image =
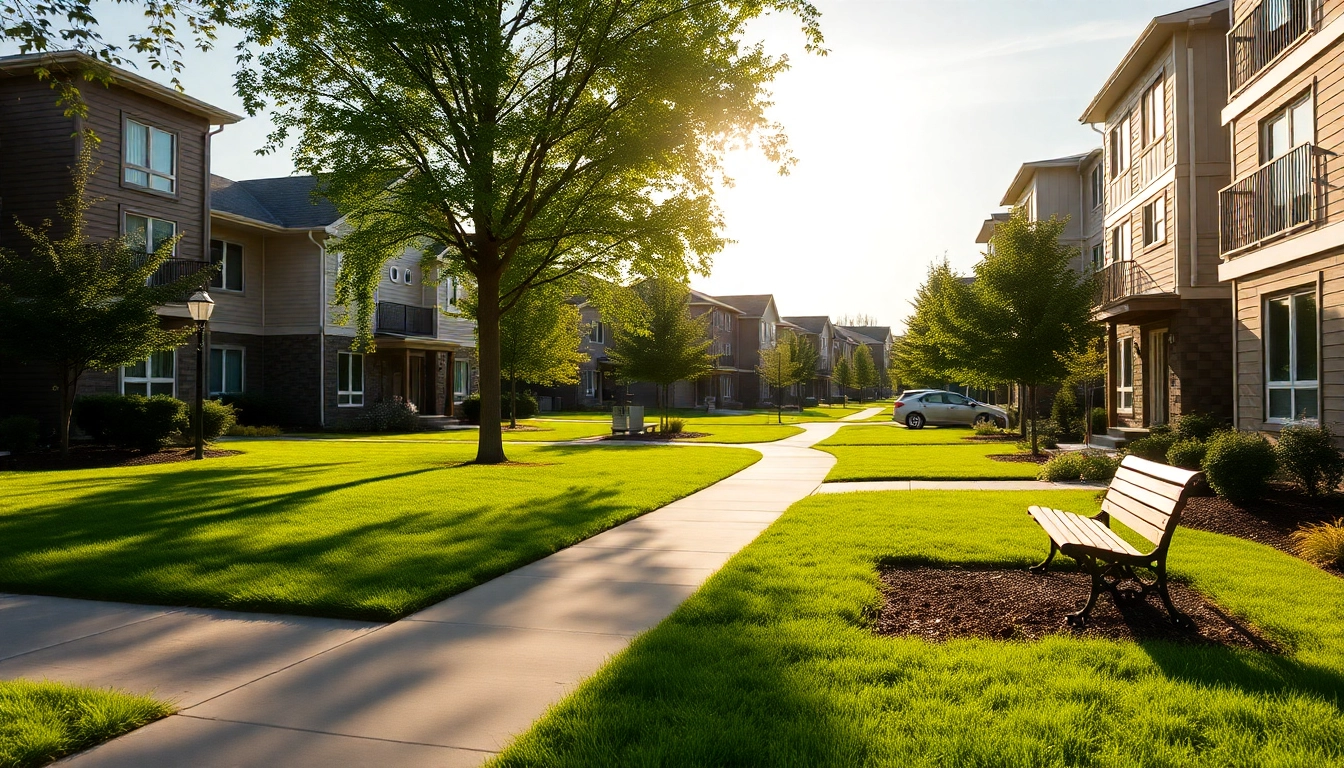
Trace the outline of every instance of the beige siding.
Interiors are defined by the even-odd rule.
[[[243,252],[243,289],[241,293],[212,288],[210,293],[216,304],[211,325],[228,332],[262,334],[265,321],[265,278],[264,273],[265,255],[265,236],[260,231],[215,220],[211,225],[211,239],[221,240],[241,245]]]
[[[1176,70],[1174,54],[1169,48],[1164,55],[1154,61],[1144,73],[1139,77],[1126,97],[1111,110],[1106,127],[1108,138],[1111,129],[1127,118],[1130,125],[1130,166],[1118,176],[1107,181],[1107,212],[1116,210],[1156,177],[1161,175],[1176,160],[1172,134],[1177,124],[1174,113],[1177,108],[1175,74]],[[1141,101],[1143,94],[1160,77],[1164,78],[1165,114],[1165,131],[1161,137],[1145,147],[1142,128]],[[1108,174],[1113,147],[1106,146]]]
[[[268,334],[282,335],[319,332],[322,283],[319,279],[320,262],[319,249],[304,233],[269,235],[266,242],[265,277],[266,282],[265,309]],[[328,258],[328,271],[334,270],[335,258]]]

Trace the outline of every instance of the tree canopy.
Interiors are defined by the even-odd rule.
[[[756,367],[757,372],[766,383],[777,390],[777,418],[782,424],[782,412],[785,388],[810,381],[814,377],[818,357],[815,348],[807,338],[789,331],[783,331],[779,335],[774,346],[760,350],[760,361]]]
[[[878,383],[878,370],[872,356],[871,351],[866,344],[861,344],[855,351],[853,358],[853,376],[856,388],[860,390],[861,396],[866,389],[876,387]]]
[[[713,372],[713,357],[707,352],[712,343],[708,333],[708,314],[693,318],[689,311],[689,290],[685,284],[671,278],[651,278],[629,288],[624,302],[608,300],[604,302],[603,317],[612,317],[613,339],[607,353],[614,365],[616,377],[623,382],[648,382],[660,387],[664,427],[670,402],[669,389],[676,381],[698,379]]]
[[[276,126],[268,150],[293,140],[296,167],[322,176],[321,193],[348,214],[349,230],[335,248],[344,255],[336,300],[356,303],[357,332],[364,343],[370,338],[373,292],[382,263],[408,245],[422,247],[474,278],[478,291],[482,418],[478,462],[505,460],[497,418],[500,318],[532,287],[582,274],[619,281],[654,276],[683,279],[691,272],[704,272],[725,242],[712,190],[723,177],[722,157],[734,146],[754,142],[783,172],[792,164],[782,128],[766,118],[770,82],[788,66],[787,58],[743,42],[749,22],[768,12],[792,14],[801,21],[809,50],[822,51],[818,11],[806,0],[523,0],[511,3],[482,0],[257,0],[240,18],[248,36],[237,88],[251,114],[271,106]]]

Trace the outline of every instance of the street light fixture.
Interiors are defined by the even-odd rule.
[[[190,316],[196,324],[196,386],[194,410],[195,460],[204,459],[204,442],[203,421],[205,332],[209,319],[212,314],[215,304],[207,292],[203,288],[190,296],[186,302]]]

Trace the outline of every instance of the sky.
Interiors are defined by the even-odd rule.
[[[785,125],[798,166],[782,178],[758,151],[744,150],[729,156],[726,169],[736,184],[718,192],[731,244],[714,258],[712,274],[692,280],[694,287],[716,295],[772,293],[783,315],[866,315],[899,329],[931,261],[947,255],[954,267],[967,272],[980,256],[975,236],[1023,162],[1076,154],[1100,145],[1100,137],[1077,118],[1151,18],[1198,4],[1198,0],[817,0],[829,56],[806,54],[796,20],[785,17],[763,19],[750,30],[771,52],[787,54],[793,66],[774,83],[771,118]],[[237,179],[283,176],[294,170],[288,155],[255,155],[271,126],[263,115],[224,129],[212,146],[214,172]],[[242,114],[231,80],[235,34],[225,31],[214,52],[188,54],[182,80],[188,94]],[[140,21],[134,8],[101,1],[94,6],[107,40],[120,42]],[[166,83],[168,76],[141,66],[138,73]]]

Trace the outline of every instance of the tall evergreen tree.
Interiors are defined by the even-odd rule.
[[[613,342],[608,351],[618,379],[627,382],[650,382],[659,388],[662,411],[660,427],[666,428],[670,403],[670,387],[678,381],[698,379],[713,372],[714,358],[707,352],[712,343],[708,331],[708,314],[692,317],[689,310],[689,288],[682,282],[667,278],[650,278],[629,289],[626,301],[604,301],[603,317],[613,317]]]

